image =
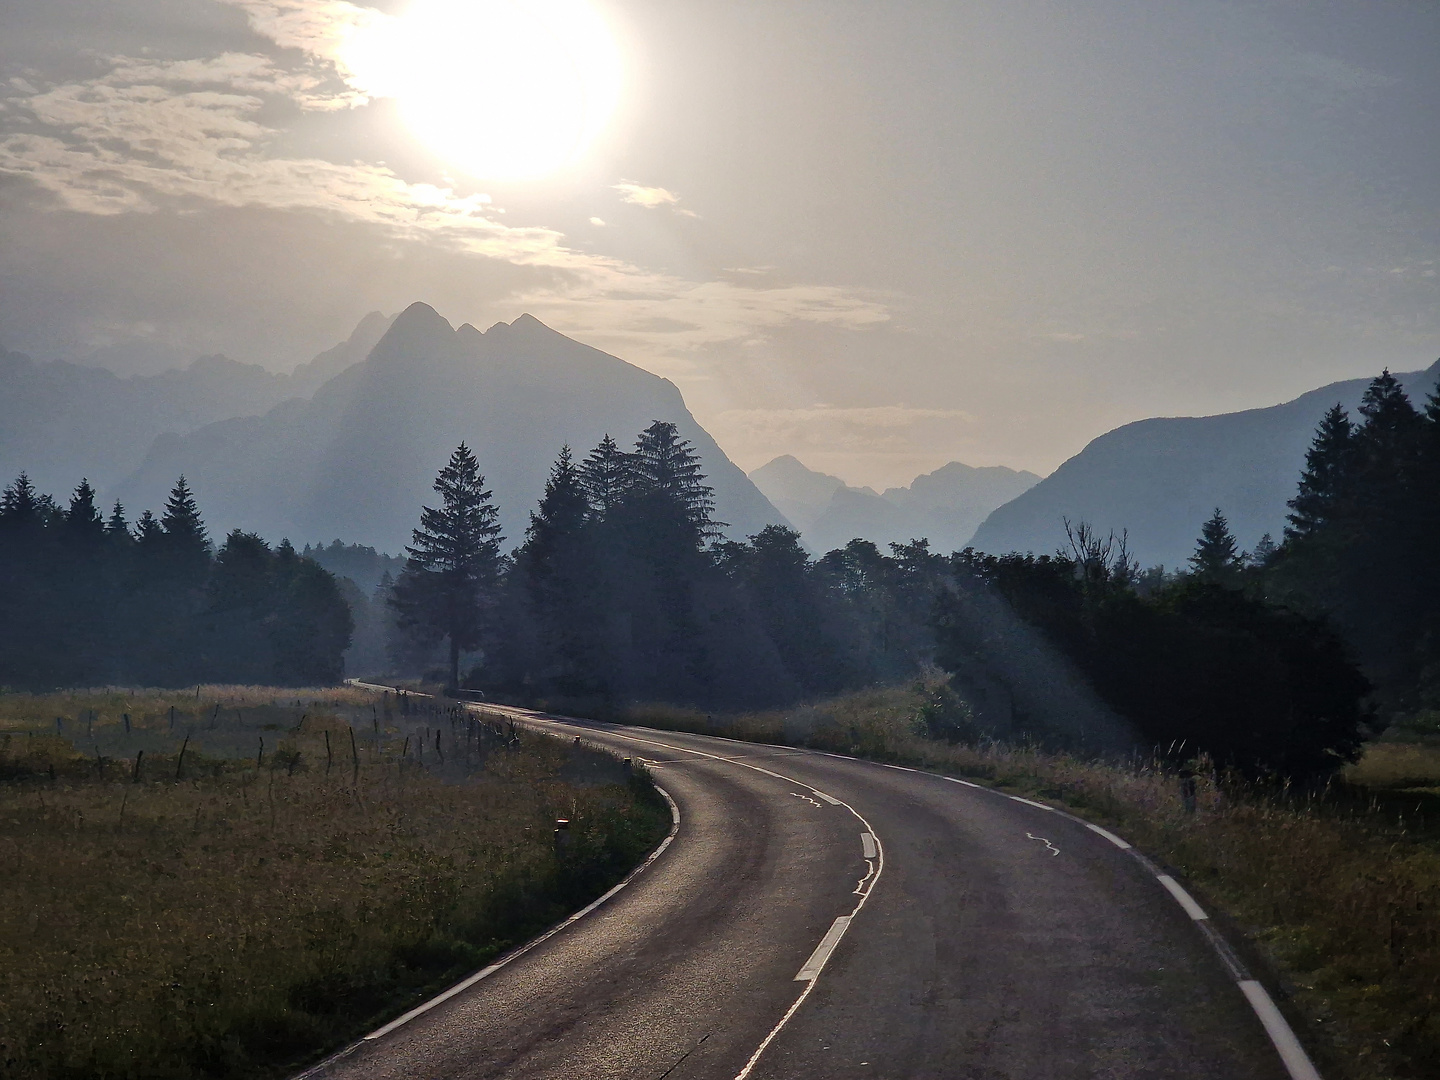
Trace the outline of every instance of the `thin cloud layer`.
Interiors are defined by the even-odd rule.
[[[299,61],[240,51],[180,61],[113,56],[108,70],[94,78],[42,87],[15,81],[0,92],[0,172],[26,178],[72,212],[100,215],[247,207],[318,214],[373,227],[386,238],[442,247],[484,259],[552,271],[548,290],[518,298],[532,309],[551,312],[621,346],[672,357],[700,346],[749,338],[794,320],[857,327],[886,321],[889,312],[879,301],[820,284],[750,287],[731,281],[693,281],[573,247],[552,227],[505,224],[487,194],[408,180],[384,164],[290,156],[275,149],[283,142],[287,115],[354,109],[384,90],[365,74],[365,43],[389,15],[339,0],[221,0],[245,11],[253,28],[283,49],[300,51]],[[643,206],[676,206],[674,193],[625,181],[616,186],[626,201]]]
[[[632,181],[624,180],[614,186],[614,190],[620,193],[623,202],[652,209],[667,206],[673,206],[679,203],[679,196],[662,187],[646,186]]]

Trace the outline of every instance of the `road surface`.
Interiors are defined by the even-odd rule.
[[[1242,969],[1218,956],[1202,910],[1116,841],[1054,811],[942,777],[812,752],[610,725],[546,720],[533,723],[646,761],[678,810],[679,825],[668,848],[603,904],[448,999],[357,1043],[304,1075],[315,1080],[443,1080],[490,1077],[679,1080],[894,1078],[972,1078],[976,1080],[1165,1077],[1282,1079],[1313,1074],[1276,1013],[1269,1034],[1259,1018],[1270,1001]]]

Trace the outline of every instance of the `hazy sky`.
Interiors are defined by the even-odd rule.
[[[366,6],[331,0],[0,0],[0,345],[43,358],[97,358],[120,371],[148,370],[212,351],[285,369],[343,338],[364,313],[426,300],[456,323],[509,321],[523,311],[678,382],[698,417],[746,469],[785,451],[854,483],[897,484],[951,459],[1048,471],[1103,430],[1144,415],[1205,413],[1273,403],[1335,378],[1426,367],[1440,351],[1440,3],[1267,2],[882,3],[596,0],[614,50],[580,60],[616,64],[619,102],[582,156],[538,179],[475,178],[467,118],[484,117],[499,141],[533,136],[541,153],[564,133],[513,131],[544,88],[505,20],[456,17],[416,69],[374,59],[419,24],[405,1]],[[414,88],[419,68],[492,90],[440,105]],[[427,0],[430,26],[461,9],[456,0]]]

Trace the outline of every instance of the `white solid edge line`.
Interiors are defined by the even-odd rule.
[[[1157,875],[1157,879],[1182,907],[1191,918],[1196,921],[1203,921],[1208,920],[1208,916],[1188,892],[1169,875]]]
[[[817,789],[811,789],[814,795],[819,798],[832,805],[842,805],[839,800],[824,792]]]
[[[858,902],[849,915],[838,918],[827,934],[836,934],[835,946],[844,935],[852,919],[858,914],[870,897],[884,870],[884,852],[883,845],[868,820],[846,801],[834,799],[835,804],[843,806],[857,818],[875,841],[877,849],[877,864]],[[623,734],[617,731],[605,731],[610,737],[642,745],[658,746],[697,757],[734,764],[784,781],[795,786],[810,787],[792,778],[743,761],[682,746]],[[765,1037],[733,1080],[747,1080],[767,1048],[803,1004],[818,982],[818,977],[808,979],[804,988],[781,1018]],[[565,720],[555,720],[529,715],[513,707],[504,707],[520,718],[533,722],[565,724]],[[903,769],[909,772],[919,772],[913,769]],[[823,792],[811,788],[823,797]]]
[[[1289,1025],[1263,986],[1257,980],[1244,980],[1238,984],[1260,1020],[1293,1080],[1320,1080],[1320,1076]]]
[[[1133,846],[1113,833],[1095,824],[1085,821],[1084,823],[1087,828],[1108,840],[1117,847],[1123,850],[1128,850]]]
[[[862,832],[860,835],[862,846],[863,857],[868,860],[875,859],[877,852],[874,836],[867,832]]]
[[[379,1039],[464,991],[527,953],[599,907],[619,892],[663,854],[678,833],[680,818],[678,806],[666,790],[656,784],[656,788],[668,803],[672,816],[672,826],[668,835],[647,858],[607,892],[544,933],[506,955],[498,961],[475,973],[399,1017],[363,1037],[363,1042]]]
[[[970,781],[947,776],[940,777],[947,781],[982,790],[990,790],[981,785]]]
[[[1037,802],[1015,795],[1009,795],[1008,798],[1044,810],[1054,812],[1054,808],[1045,804]]]
[[[793,981],[811,981],[818,977],[826,962],[848,927],[852,917],[847,915],[837,917],[823,938],[795,976]]]

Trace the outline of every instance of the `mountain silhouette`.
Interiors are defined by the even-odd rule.
[[[5,484],[25,470],[39,488],[63,498],[85,476],[105,494],[140,465],[157,436],[166,433],[184,434],[221,419],[264,413],[285,399],[310,396],[328,379],[365,358],[392,321],[376,311],[363,318],[349,339],[284,375],[218,355],[200,358],[184,368],[146,376],[120,377],[104,369],[56,361],[36,362],[20,354],[0,352],[0,476]]]
[[[759,487],[798,528],[807,545],[817,553],[841,547],[853,538],[863,538],[882,545],[923,537],[930,539],[933,550],[948,552],[963,547],[989,512],[1040,481],[1035,474],[1002,467],[972,467],[956,461],[916,478],[908,487],[892,487],[879,494],[869,487],[849,487],[839,478],[810,470],[792,456],[784,454],[749,474]]]
[[[1063,520],[1086,521],[1101,532],[1127,530],[1130,550],[1144,566],[1181,567],[1194,550],[1201,525],[1219,506],[1241,545],[1249,550],[1266,533],[1279,540],[1311,439],[1324,412],[1339,401],[1358,422],[1357,407],[1370,379],[1356,379],[1333,383],[1276,406],[1205,417],[1157,418],[1130,423],[1096,438],[1042,482],[991,513],[974,535],[973,546],[988,552],[1031,551],[1041,555],[1065,546]],[[1439,360],[1426,371],[1396,375],[1418,408],[1440,377]]]
[[[696,448],[715,493],[716,515],[738,537],[785,520],[690,415],[677,388],[667,380],[564,336],[528,314],[483,332],[468,324],[455,329],[430,306],[416,302],[398,316],[365,361],[341,372],[306,401],[285,401],[264,415],[213,423],[186,436],[162,436],[120,492],[128,506],[158,505],[177,474],[186,474],[215,534],[236,526],[297,541],[337,537],[396,553],[408,542],[423,504],[434,504],[433,478],[458,443],[467,442],[480,461],[510,543],[519,543],[555,456],[567,442],[580,457],[609,432],[624,446],[655,419],[671,421]]]

